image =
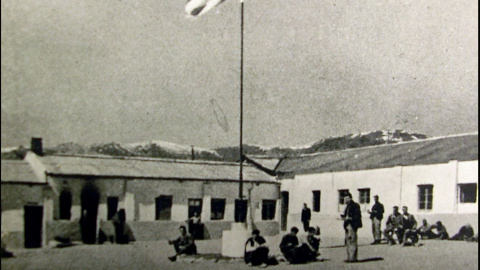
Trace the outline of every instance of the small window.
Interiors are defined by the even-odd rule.
[[[368,188],[364,189],[359,189],[359,203],[362,204],[369,204],[370,202],[370,189]]]
[[[223,220],[224,218],[224,216],[226,201],[225,199],[213,199],[212,197],[211,202],[211,220]]]
[[[117,212],[118,208],[118,197],[107,197],[107,219],[110,220],[112,219]]]
[[[202,210],[202,199],[189,199],[188,202],[188,218],[191,218],[196,212],[200,217]]]
[[[315,191],[312,191],[313,197],[313,211],[316,212],[320,212],[321,200],[321,191],[317,190],[313,190]]]
[[[273,220],[275,217],[276,200],[263,200],[262,203],[262,220]]]
[[[470,183],[466,184],[460,184],[458,185],[459,189],[459,202],[462,203],[476,203],[477,199],[477,184],[475,183]]]
[[[235,201],[235,207],[234,218],[235,222],[245,222],[247,214],[247,200],[243,200],[237,199]]]
[[[420,185],[418,186],[419,194],[418,196],[419,200],[419,209],[422,210],[431,210],[433,206],[433,185]]]
[[[345,198],[349,192],[349,190],[347,189],[343,190],[339,190],[338,193],[339,191],[339,205],[344,205],[345,203]]]
[[[62,191],[59,197],[59,219],[66,220],[70,220],[71,216],[72,198],[71,192],[63,190],[65,191]]]
[[[155,219],[158,220],[170,220],[171,218],[172,198],[172,196],[160,196],[156,198],[156,212]]]

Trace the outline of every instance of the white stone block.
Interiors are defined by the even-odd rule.
[[[232,229],[227,231],[223,231],[222,236],[222,256],[236,258],[240,258],[244,256],[244,247],[247,240],[250,236],[250,234],[246,227],[244,223],[232,223]]]
[[[188,218],[188,207],[187,205],[173,204],[172,206],[171,217],[172,221],[178,221],[182,222],[187,220]]]
[[[155,205],[153,204],[144,204],[140,203],[139,206],[139,215],[140,221],[154,221],[155,219]]]
[[[1,218],[1,228],[2,232],[10,232],[23,231],[24,227],[24,221],[23,210],[16,209],[14,210],[10,210],[2,211]]]
[[[125,196],[125,204],[126,220],[129,221],[133,221],[135,217],[135,213],[134,194],[132,193],[127,192]]]
[[[73,205],[71,208],[71,220],[79,220],[81,216],[81,206],[79,205]]]

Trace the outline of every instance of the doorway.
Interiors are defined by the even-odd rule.
[[[83,189],[81,195],[81,215],[80,224],[81,228],[82,241],[87,244],[96,244],[97,219],[99,199],[99,192],[93,184],[87,184]]]
[[[25,248],[40,248],[42,245],[42,235],[43,213],[43,206],[33,205],[24,205],[24,244]]]
[[[285,191],[283,191],[282,193],[281,191],[281,196],[282,200],[281,201],[281,230],[286,232],[287,228],[288,211],[289,205],[289,192]]]

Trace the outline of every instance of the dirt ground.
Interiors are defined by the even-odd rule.
[[[207,269],[211,270],[222,269],[252,269],[239,260],[221,260],[217,262],[208,259],[189,261],[170,262],[166,257],[172,254],[172,247],[168,245],[166,241],[156,241],[154,242],[137,242],[127,245],[80,245],[64,248],[53,248],[12,250],[16,257],[1,260],[1,269],[143,269]],[[360,239],[359,260],[364,262],[352,263],[345,263],[346,255],[345,248],[337,244],[343,241],[339,239],[324,239],[320,251],[326,261],[310,263],[303,265],[289,265],[282,263],[267,268],[274,269],[313,269],[318,268],[329,269],[438,269],[478,269],[478,244],[465,242],[430,240],[423,241],[421,247],[408,247],[381,245],[370,246],[370,239]],[[199,253],[206,254],[221,254],[221,240],[197,241]],[[277,254],[280,237],[267,238],[272,253]]]

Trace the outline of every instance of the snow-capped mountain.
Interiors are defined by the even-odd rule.
[[[244,154],[249,155],[266,156],[274,158],[280,158],[287,155],[290,156],[320,152],[333,151],[384,144],[389,143],[395,143],[414,140],[423,139],[428,137],[425,135],[402,130],[379,130],[381,131],[364,132],[357,134],[349,134],[344,136],[325,138],[306,146],[282,147],[278,146],[268,147],[253,145],[243,145]],[[226,160],[233,161],[238,160],[239,154],[239,150],[237,146],[232,147],[225,147],[214,149]]]
[[[192,156],[192,146],[181,145],[169,142],[157,140],[152,141],[129,143],[118,143],[114,142],[101,144],[95,144],[87,147],[76,143],[65,143],[44,149],[45,154],[88,155],[128,156],[182,159],[214,160],[235,161],[239,161],[239,146],[224,147],[213,149],[200,148],[194,146]],[[332,151],[391,143],[395,143],[428,138],[425,135],[401,130],[381,131],[364,132],[357,134],[349,134],[344,136],[325,138],[309,145],[288,147],[280,146],[272,146],[268,147],[256,145],[243,144],[243,153],[246,155],[264,156],[274,158],[280,158],[287,155],[292,156],[319,152]],[[21,146],[17,147],[2,148],[2,159],[22,159],[28,149]]]

